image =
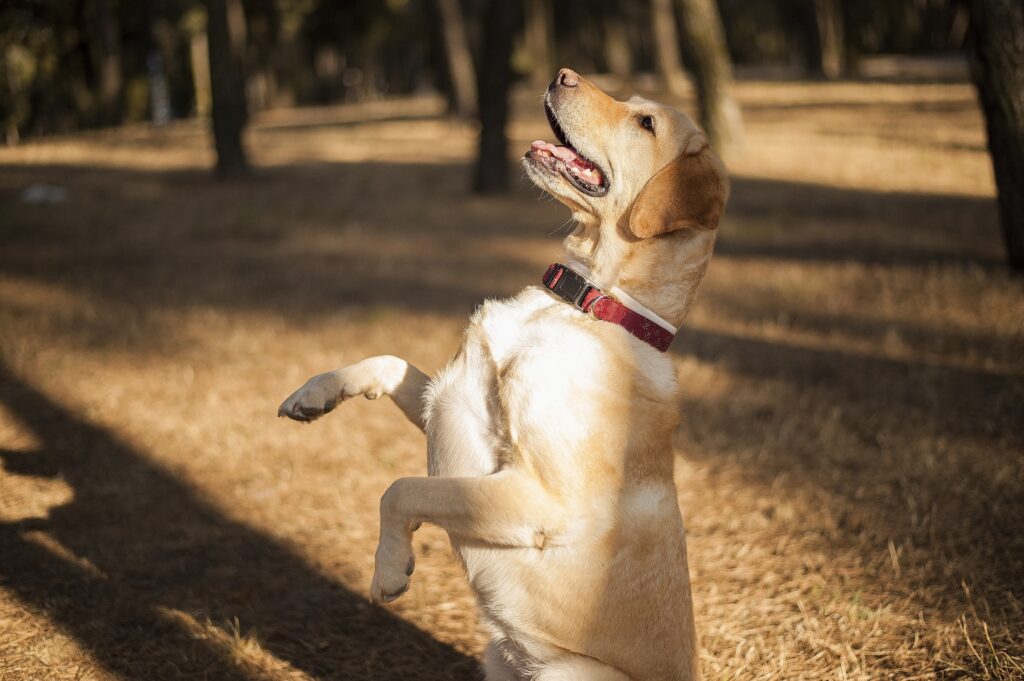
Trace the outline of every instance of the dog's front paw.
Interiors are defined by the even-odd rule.
[[[415,561],[412,551],[411,543],[406,547],[387,546],[382,542],[377,551],[375,568],[370,591],[371,600],[377,604],[392,602],[401,596],[408,590],[410,578],[415,568]]]
[[[377,356],[347,367],[315,376],[282,403],[277,415],[308,422],[333,410],[338,402],[361,394],[371,400],[391,394],[403,379],[408,366],[405,361],[393,356]]]
[[[298,421],[309,422],[331,411],[336,407],[338,398],[342,387],[338,372],[328,372],[313,377],[284,401],[279,408],[277,416],[290,418]]]

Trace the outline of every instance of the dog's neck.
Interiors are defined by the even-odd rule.
[[[588,270],[588,278],[606,290],[617,289],[674,327],[680,327],[694,300],[712,253],[715,237],[715,231],[682,230],[662,236],[639,241],[623,238],[617,228],[612,226],[602,226],[598,229],[582,229],[566,238],[564,245],[569,257]]]

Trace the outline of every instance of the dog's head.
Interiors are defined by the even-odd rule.
[[[615,225],[624,238],[645,239],[682,229],[714,230],[718,225],[728,194],[728,182],[724,167],[708,146],[708,139],[687,116],[672,108],[637,97],[625,102],[617,101],[570,69],[562,69],[547,90],[544,103],[547,116],[558,145],[536,140],[523,161],[531,180],[570,208],[576,220],[584,226]]]

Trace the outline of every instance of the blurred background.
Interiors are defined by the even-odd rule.
[[[475,305],[537,282],[570,228],[567,211],[528,184],[516,164],[533,139],[551,138],[540,97],[559,66],[571,66],[619,98],[636,93],[680,107],[703,125],[734,176],[732,196],[701,296],[671,352],[682,390],[675,472],[688,536],[703,669],[708,679],[1024,679],[1024,253],[1024,7],[1016,1],[612,0],[6,0],[0,9],[0,390],[0,679],[474,679],[486,636],[444,534],[428,526],[416,533],[417,567],[408,595],[385,609],[368,604],[380,496],[394,478],[424,473],[424,438],[389,404],[355,401],[308,428],[275,419],[277,404],[311,375],[376,354],[399,354],[431,373],[446,363]]]

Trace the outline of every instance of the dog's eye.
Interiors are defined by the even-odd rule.
[[[647,115],[640,117],[639,122],[642,127],[653,134],[654,132],[654,120],[652,116]]]

